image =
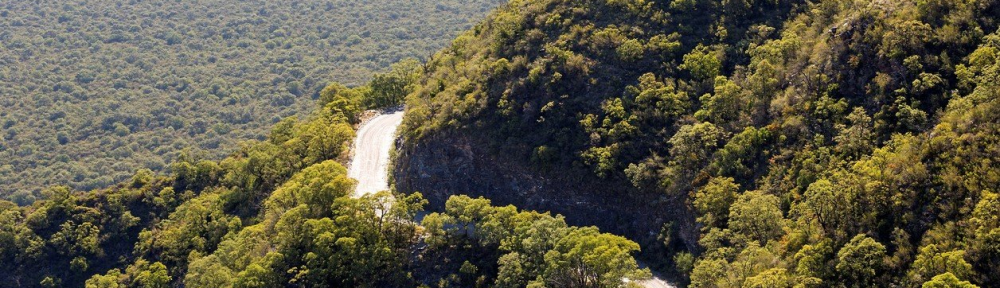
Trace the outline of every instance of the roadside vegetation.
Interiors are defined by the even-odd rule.
[[[143,169],[113,188],[81,193],[63,185],[46,190],[44,199],[24,207],[0,199],[0,281],[18,287],[407,287],[448,283],[492,286],[494,275],[469,264],[458,270],[424,274],[413,265],[415,249],[428,238],[437,252],[451,250],[463,258],[474,252],[498,255],[495,251],[507,251],[506,258],[464,258],[473,261],[509,261],[518,254],[533,262],[524,269],[502,265],[504,280],[496,280],[501,287],[520,287],[544,272],[548,281],[598,283],[620,286],[625,275],[637,280],[649,272],[638,269],[631,254],[639,249],[637,244],[620,237],[601,233],[595,228],[570,227],[557,216],[489,205],[489,200],[457,198],[446,215],[427,216],[443,225],[428,231],[413,221],[427,203],[420,194],[394,195],[390,190],[353,199],[355,181],[347,177],[345,165],[361,111],[398,106],[424,70],[413,60],[394,64],[389,72],[375,75],[369,84],[351,89],[339,84],[328,85],[319,95],[316,109],[305,119],[289,118],[277,123],[265,140],[244,142],[238,151],[219,162],[182,154],[170,167],[171,174],[161,175]],[[474,249],[451,248],[462,243],[449,217],[455,217],[468,227],[475,221],[494,228],[490,234],[468,232],[462,235],[483,241]],[[526,247],[497,247],[502,243],[521,240],[534,242]],[[600,264],[584,275],[576,275],[577,268]],[[459,275],[479,282],[460,282]]]
[[[416,146],[433,137],[480,137],[496,155],[533,164],[539,173],[561,173],[621,186],[607,193],[654,195],[677,204],[681,211],[642,211],[640,216],[669,218],[657,238],[655,259],[671,268],[688,287],[995,287],[1000,281],[1000,183],[1000,104],[1000,5],[999,1],[709,0],[646,1],[642,0],[513,0],[422,64],[405,60],[360,86],[332,84],[319,91],[311,115],[277,121],[264,139],[247,141],[222,161],[192,153],[178,153],[165,174],[141,169],[111,188],[84,192],[62,186],[46,189],[43,199],[26,206],[0,201],[0,282],[29,287],[620,287],[650,275],[631,257],[646,247],[592,227],[571,227],[562,216],[494,204],[489,199],[455,195],[418,224],[412,221],[428,203],[421,193],[405,195],[389,191],[351,199],[353,185],[343,166],[361,111],[406,103],[403,144]],[[698,236],[686,243],[681,232]]]

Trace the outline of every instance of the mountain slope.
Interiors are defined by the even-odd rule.
[[[182,152],[201,153],[216,161],[232,153],[241,141],[264,139],[269,128],[285,117],[307,117],[320,90],[332,80],[354,87],[365,84],[375,72],[386,72],[391,64],[406,58],[424,58],[440,48],[492,8],[500,4],[500,0],[455,1],[410,1],[388,0],[366,1],[321,0],[271,1],[71,1],[36,1],[14,0],[0,3],[0,164],[0,196],[25,205],[42,196],[41,191],[53,185],[67,185],[80,190],[103,188],[127,180],[137,169],[164,171]]]
[[[955,278],[991,287],[1000,268],[989,212],[996,204],[992,191],[998,190],[996,119],[984,117],[994,112],[999,4],[995,1],[645,1],[549,1],[513,1],[431,59],[416,91],[408,97],[402,149],[395,168],[396,187],[402,191],[421,191],[436,208],[451,194],[482,195],[502,203],[563,213],[574,225],[595,225],[643,243],[646,257],[656,259],[700,287],[824,285],[829,286],[912,286]]]
[[[393,66],[391,72],[375,75],[368,85],[352,88],[332,83],[320,93],[317,109],[306,119],[289,118],[275,125],[266,141],[244,143],[237,152],[221,161],[201,160],[186,155],[171,165],[171,174],[159,176],[148,170],[141,170],[128,181],[109,189],[81,193],[62,186],[49,189],[45,199],[23,208],[7,201],[0,201],[0,264],[0,277],[8,286],[23,287],[410,287],[430,285],[465,287],[489,285],[518,288],[529,284],[588,283],[609,287],[625,286],[625,279],[644,280],[650,271],[640,268],[632,255],[640,248],[636,243],[591,227],[571,227],[561,215],[523,210],[510,206],[493,206],[487,198],[456,197],[449,200],[448,208],[425,216],[421,226],[415,223],[426,202],[419,193],[404,195],[385,190],[358,196],[358,184],[344,167],[350,155],[348,148],[367,106],[383,109],[399,106],[423,71],[414,61],[405,61]],[[384,155],[392,145],[391,133],[379,133],[390,138],[375,149]],[[368,180],[383,178],[385,172],[374,168]],[[400,114],[384,118],[398,124]],[[360,146],[372,139],[360,139]],[[384,129],[395,125],[375,125]]]

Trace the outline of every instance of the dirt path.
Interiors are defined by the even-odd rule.
[[[354,197],[358,197],[388,189],[388,164],[390,154],[395,137],[395,133],[402,120],[403,111],[391,111],[375,117],[364,123],[358,131],[354,147],[354,155],[348,173],[349,177],[358,181]],[[637,282],[644,287],[651,288],[675,288],[660,278],[655,276],[651,279]]]
[[[643,287],[650,288],[674,288],[676,287],[667,282],[660,277],[655,271],[652,278],[645,280],[636,282]]]
[[[354,196],[358,197],[388,189],[388,166],[390,153],[395,137],[396,130],[402,121],[403,111],[391,111],[373,118],[366,122],[358,131],[353,149],[354,155],[348,173],[349,177],[358,181]]]

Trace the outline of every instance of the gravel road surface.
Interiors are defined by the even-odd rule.
[[[358,181],[354,196],[358,197],[388,189],[388,167],[390,151],[393,145],[396,130],[402,121],[403,111],[396,111],[380,115],[366,122],[358,131],[353,150],[354,154],[348,173],[349,177]]]
[[[402,121],[403,111],[397,111],[380,115],[366,122],[358,131],[354,147],[354,157],[348,172],[348,176],[358,181],[354,197],[358,197],[388,189],[388,165],[390,153],[395,139],[396,131]],[[675,288],[655,275],[652,279],[637,282],[644,287],[651,288]]]

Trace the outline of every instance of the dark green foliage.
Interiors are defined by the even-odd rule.
[[[305,121],[279,121],[266,141],[249,143],[220,163],[179,155],[168,177],[142,170],[113,189],[80,194],[62,186],[49,190],[44,200],[27,207],[0,201],[0,256],[2,280],[24,286],[92,285],[96,287],[183,285],[187,287],[374,286],[613,287],[627,285],[622,279],[648,276],[630,256],[641,248],[634,242],[590,227],[572,227],[560,216],[495,206],[487,199],[456,196],[448,200],[443,211],[425,216],[421,228],[411,221],[426,203],[420,194],[405,196],[384,192],[355,199],[342,163],[361,110],[397,105],[406,93],[407,112],[403,132],[407,146],[438,135],[486,138],[497,155],[520,157],[542,169],[578,174],[630,188],[606,192],[659,194],[686,211],[645,211],[643,217],[667,217],[658,242],[678,247],[663,255],[695,287],[991,287],[1000,281],[1000,175],[996,167],[1000,160],[1000,44],[999,1],[760,1],[742,0],[614,1],[514,0],[422,65],[407,61],[363,87],[330,86],[318,93],[320,108]],[[101,74],[86,68],[53,86],[62,91],[101,82]],[[136,133],[125,116],[97,124],[109,133]],[[219,134],[228,130],[212,122],[173,123]],[[24,132],[15,119],[4,120],[5,140]],[[112,45],[133,41],[124,33],[101,38]],[[184,35],[164,35],[165,45],[186,45]],[[227,89],[224,83],[209,83],[201,98]],[[363,45],[369,35],[350,35],[346,45]],[[411,255],[422,236],[429,249]],[[427,257],[442,262],[417,268]],[[270,40],[268,50],[289,46]],[[290,94],[308,84],[288,84]],[[54,121],[70,115],[54,113],[45,118]],[[429,269],[446,275],[413,275]]]
[[[350,89],[335,83],[322,90],[318,108],[305,122],[292,117],[277,123],[266,141],[244,143],[239,151],[220,161],[200,160],[184,153],[172,166],[173,173],[163,177],[142,169],[116,188],[85,193],[58,186],[48,191],[45,199],[25,208],[0,200],[0,254],[0,280],[24,287],[387,287],[411,287],[418,284],[410,260],[425,230],[412,221],[427,203],[419,193],[398,196],[388,191],[354,198],[354,183],[343,166],[362,107],[377,109],[398,106],[422,72],[417,62],[405,61],[367,85]],[[488,200],[464,197],[448,203],[447,215],[431,214],[424,219],[430,235],[427,243],[439,248],[461,238],[453,227],[460,224],[465,237],[479,237],[478,231],[490,231],[481,241],[482,247],[530,258],[529,270],[514,269],[502,263],[463,262],[452,279],[482,286],[500,272],[516,286],[529,282],[559,286],[574,283],[603,286],[620,286],[622,277],[640,278],[648,272],[639,269],[631,255],[640,248],[623,237],[600,233],[596,228],[570,227],[561,218],[533,212],[519,212],[513,207],[492,207]],[[505,243],[522,242],[545,240],[530,247],[507,247]]]
[[[693,287],[898,287],[996,286],[1000,267],[1000,230],[996,224],[996,191],[1000,185],[997,108],[1000,53],[1000,1],[739,1],[546,1],[514,1],[428,61],[425,76],[407,100],[409,110],[404,123],[408,146],[439,137],[477,137],[478,142],[492,143],[493,154],[537,165],[540,170],[572,175],[565,179],[601,178],[610,187],[628,187],[599,193],[641,193],[646,200],[662,194],[688,212],[664,211],[634,217],[661,217],[683,226],[687,251],[661,256],[689,275]]]

